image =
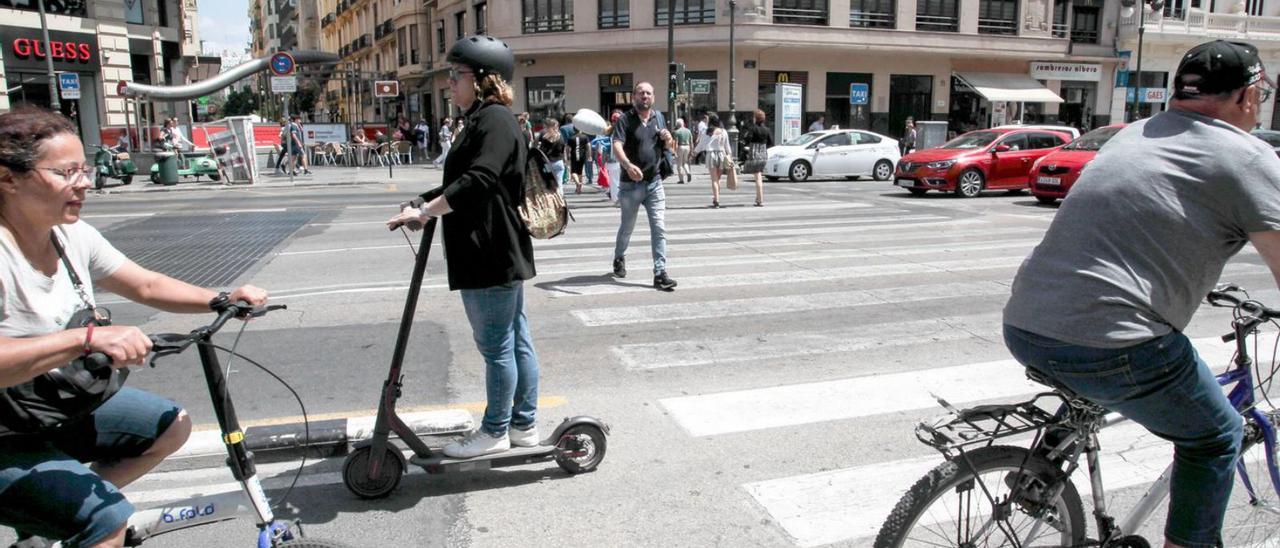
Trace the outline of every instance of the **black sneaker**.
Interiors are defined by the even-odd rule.
[[[654,287],[661,290],[668,291],[673,291],[677,284],[677,282],[669,277],[664,271],[654,277]]]
[[[618,278],[625,278],[627,273],[625,266],[625,259],[621,258],[613,260],[612,266],[613,270],[612,271],[614,276]]]

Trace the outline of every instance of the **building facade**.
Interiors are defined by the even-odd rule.
[[[162,85],[187,83],[189,73],[200,57],[196,0],[98,0],[91,2],[47,3],[50,44],[44,44],[39,14],[33,2],[0,1],[0,67],[0,112],[28,103],[48,108],[51,103],[46,54],[53,58],[55,72],[79,74],[80,98],[60,100],[60,110],[78,124],[82,140],[89,146],[101,142],[101,128],[108,126],[125,126],[126,117],[125,102],[116,88],[123,81]],[[156,104],[150,107],[152,117],[177,116],[185,123],[190,119],[187,104]]]
[[[341,61],[322,92],[315,114],[317,120],[358,124],[380,124],[401,115],[414,119],[431,117],[429,95],[424,105],[422,91],[433,60],[426,48],[426,25],[434,3],[411,0],[319,0],[321,50],[339,53]],[[373,81],[396,80],[400,82],[401,95],[382,99],[373,95]]]
[[[1222,39],[1246,41],[1258,47],[1265,66],[1273,77],[1280,69],[1280,3],[1270,4],[1261,1],[1201,0],[1170,0],[1159,10],[1153,10],[1149,4],[1138,3],[1144,10],[1121,16],[1117,49],[1134,75],[1132,83],[1127,80],[1128,74],[1122,73],[1115,84],[1129,84],[1128,88],[1117,90],[1111,105],[1111,116],[1117,120],[1132,116],[1136,105],[1138,117],[1148,116],[1165,109],[1171,93],[1172,80],[1182,55],[1193,46],[1212,39]],[[1264,107],[1262,125],[1271,129],[1280,128],[1280,110],[1274,102]],[[1139,22],[1144,30],[1141,50],[1138,44]],[[1141,74],[1137,75],[1139,59],[1141,63]]]

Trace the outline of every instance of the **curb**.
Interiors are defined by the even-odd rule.
[[[249,427],[244,430],[246,448],[251,451],[270,454],[270,459],[284,458],[305,453],[336,455],[345,453],[350,444],[371,438],[376,418],[371,415],[310,422],[310,438],[308,442],[303,423]],[[416,434],[435,436],[467,432],[474,429],[472,414],[464,409],[408,413],[400,415],[401,420]],[[219,430],[194,432],[183,446],[168,458],[194,458],[225,456],[226,450]]]

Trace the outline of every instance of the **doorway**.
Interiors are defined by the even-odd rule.
[[[890,135],[898,139],[902,136],[906,119],[910,117],[917,121],[930,120],[933,76],[929,75],[891,75],[890,88],[889,113]]]

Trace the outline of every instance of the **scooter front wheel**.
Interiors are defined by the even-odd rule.
[[[556,444],[555,460],[560,467],[570,474],[579,474],[593,471],[603,459],[607,448],[607,441],[604,432],[599,428],[590,424],[579,424],[566,429]]]
[[[384,452],[375,477],[369,477],[368,471],[371,459],[372,447],[366,446],[358,449],[347,457],[343,470],[344,485],[354,494],[365,499],[372,499],[385,497],[396,489],[404,473],[405,463],[394,447],[390,446]]]

